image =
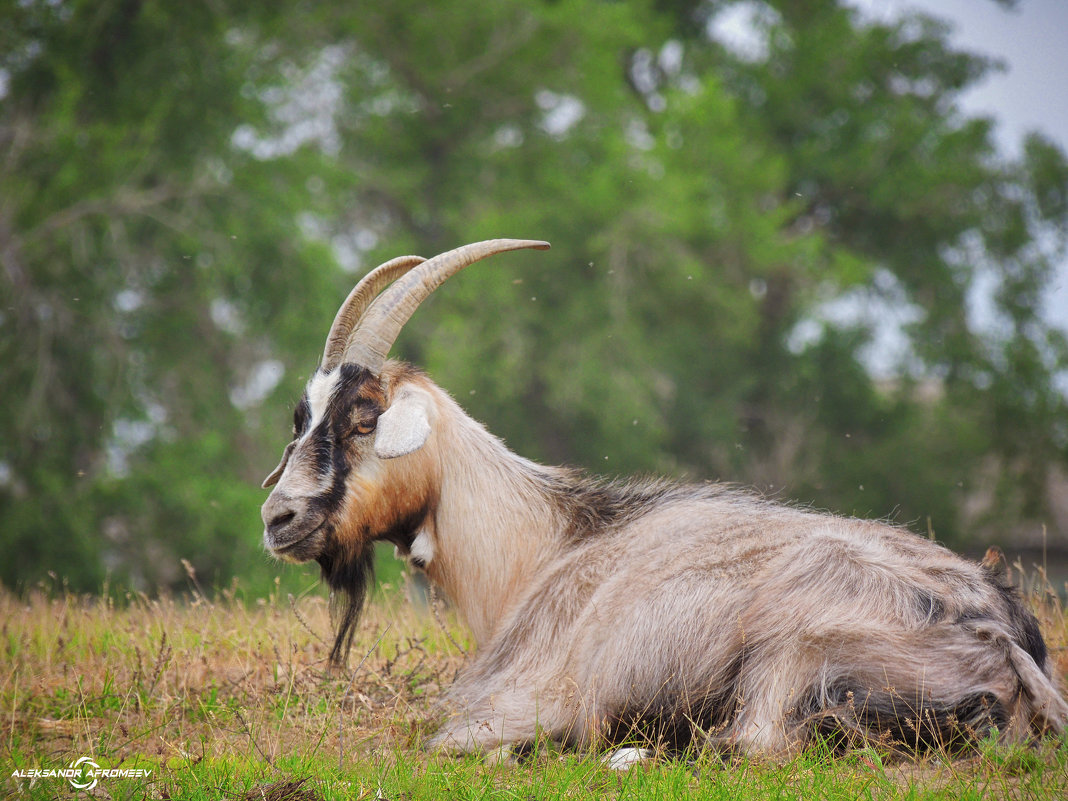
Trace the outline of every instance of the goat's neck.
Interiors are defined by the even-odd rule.
[[[561,516],[539,477],[551,470],[514,455],[504,444],[453,404],[454,415],[448,415],[449,423],[442,431],[440,498],[433,518],[436,554],[428,569],[429,577],[443,588],[464,618],[479,645],[485,644],[521,597],[539,566],[559,553],[562,541]]]

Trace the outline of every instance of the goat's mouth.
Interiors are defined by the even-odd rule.
[[[292,563],[303,563],[316,559],[321,553],[324,539],[326,523],[323,522],[306,533],[293,538],[288,538],[284,541],[279,541],[276,537],[272,536],[269,530],[264,532],[264,543],[267,550],[277,559]]]

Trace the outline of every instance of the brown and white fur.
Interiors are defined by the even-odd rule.
[[[526,744],[542,734],[585,749],[640,740],[679,750],[697,742],[764,754],[791,753],[820,733],[844,743],[873,739],[908,748],[953,747],[995,730],[1002,741],[1023,742],[1044,731],[1064,732],[1068,716],[1037,621],[998,573],[898,527],[784,506],[723,485],[603,481],[570,469],[540,466],[509,451],[419,370],[389,360],[377,371],[346,363],[313,375],[295,414],[294,439],[268,482],[278,483],[262,507],[266,548],[282,559],[319,562],[329,586],[346,598],[332,657],[344,661],[370,579],[373,543],[386,540],[417,562],[454,605],[474,635],[478,650],[447,694],[448,717],[430,745],[459,753]]]

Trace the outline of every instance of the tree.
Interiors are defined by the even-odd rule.
[[[1068,456],[1065,401],[1050,380],[1066,363],[1065,337],[1040,317],[1041,291],[1064,244],[1068,169],[1058,148],[1034,136],[1017,164],[995,153],[988,121],[965,118],[954,102],[991,64],[948,47],[944,28],[922,16],[873,25],[833,0],[758,3],[767,52],[757,59],[734,54],[708,35],[708,19],[730,3],[475,2],[359,4],[319,3],[293,14],[287,5],[29,2],[8,10],[0,30],[0,261],[2,265],[0,487],[5,584],[31,584],[51,567],[81,589],[97,585],[107,570],[145,587],[183,584],[182,557],[210,580],[273,575],[258,553],[260,481],[285,441],[289,407],[314,364],[328,321],[358,272],[401,252],[432,253],[492,235],[549,238],[555,251],[496,259],[443,286],[408,325],[397,346],[523,455],[610,472],[652,471],[743,481],[837,510],[927,522],[948,540],[963,532],[962,503],[994,475],[1004,520],[1043,514],[1045,475]],[[892,381],[874,379],[866,358],[875,327],[856,313],[860,297],[912,314]],[[977,327],[966,302],[982,276],[995,276],[998,329]]]
[[[254,516],[258,494],[249,482],[265,451],[251,442],[244,409],[228,400],[264,360],[302,351],[314,340],[301,319],[330,314],[333,275],[314,269],[325,248],[294,234],[296,213],[315,206],[302,177],[314,155],[269,165],[229,146],[237,119],[263,117],[254,81],[277,75],[260,38],[274,38],[282,21],[269,4],[256,7],[128,2],[21,3],[5,12],[2,68],[7,91],[0,104],[3,189],[0,193],[0,255],[4,269],[0,356],[4,364],[0,512],[4,520],[3,582],[30,584],[53,568],[81,588],[97,586],[109,569],[145,588],[184,580],[178,559],[187,558],[206,576],[228,577],[258,559],[256,544],[233,519]],[[305,282],[307,293],[291,293],[294,279]]]
[[[985,520],[970,520],[991,530],[1048,514],[1048,475],[1068,457],[1068,406],[1051,377],[1064,374],[1068,361],[1064,332],[1042,317],[1042,292],[1065,253],[1065,156],[1037,134],[1029,137],[1019,162],[997,153],[990,119],[965,117],[957,105],[961,93],[998,65],[988,59],[951,48],[945,23],[916,13],[889,24],[865,22],[851,6],[830,0],[760,2],[753,23],[767,45],[764,55],[735,54],[704,39],[710,18],[736,4],[725,2],[676,5],[677,28],[686,35],[694,73],[717,76],[741,105],[743,121],[787,163],[786,191],[799,202],[793,228],[821,235],[839,255],[819,276],[784,268],[768,285],[754,359],[778,369],[763,371],[748,400],[754,417],[745,438],[759,453],[774,454],[799,426],[809,431],[809,440],[781,473],[833,507],[887,513],[903,504],[903,519],[933,518],[951,540],[963,534],[959,512],[965,500],[987,492],[983,485],[992,473],[998,477]],[[891,366],[896,388],[878,390],[858,368],[879,321],[855,318],[849,326],[825,325],[810,353],[787,353],[798,322],[843,294],[884,311],[908,310],[901,358]],[[796,410],[797,392],[806,386],[823,408],[814,422]],[[988,320],[973,311],[986,282],[996,285]]]

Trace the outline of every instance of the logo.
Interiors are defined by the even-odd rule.
[[[93,790],[101,778],[148,778],[153,770],[138,768],[134,769],[126,768],[107,769],[100,767],[91,757],[83,756],[72,762],[68,768],[50,768],[46,769],[34,768],[17,770],[10,774],[12,778],[32,779],[53,778],[62,778],[68,780],[72,787],[79,790]]]
[[[71,763],[70,769],[78,771],[78,776],[82,776],[86,773],[92,774],[93,771],[100,771],[100,766],[90,758],[84,756]],[[72,776],[69,780],[73,788],[77,789],[90,790],[96,786],[98,780],[95,776],[88,782],[79,783]]]

